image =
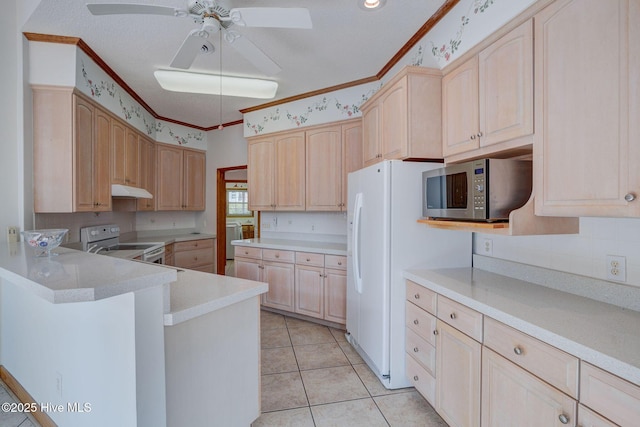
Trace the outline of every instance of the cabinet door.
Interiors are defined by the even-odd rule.
[[[294,281],[295,279],[294,264],[271,262],[263,262],[263,266],[262,281],[267,282],[269,286],[269,289],[265,296],[263,303],[266,306],[294,312]]]
[[[342,195],[341,204],[342,202],[341,210],[347,211],[348,195],[347,183],[349,173],[363,168],[363,144],[362,121],[359,121],[342,126],[342,157],[343,161],[342,174],[342,188],[341,186]]]
[[[380,116],[381,110],[380,105],[377,103],[363,111],[362,121],[363,133],[363,164],[365,167],[381,161],[382,159],[380,143]]]
[[[347,282],[346,270],[340,270],[326,269],[324,281],[324,319],[330,321],[342,324],[346,324],[346,304]]]
[[[533,31],[532,20],[529,20],[507,34],[479,54],[479,91],[480,143],[480,147],[527,136],[532,136],[533,132]],[[526,143],[531,143],[533,138],[529,138]]]
[[[261,268],[260,260],[253,259],[249,258],[235,257],[234,261],[235,277],[249,280],[258,281],[262,281],[261,274]]]
[[[94,125],[93,118],[94,107],[88,103],[77,97],[74,97],[75,105],[74,117],[75,121],[74,137],[75,139],[75,159],[76,159],[74,180],[75,188],[75,211],[95,211],[96,207],[93,192],[94,173],[93,166],[93,129]]]
[[[111,182],[114,184],[118,184],[125,185],[125,163],[126,141],[126,130],[124,124],[114,119],[111,122],[111,141],[110,146],[111,168]]]
[[[130,186],[139,187],[139,163],[140,149],[138,135],[131,129],[127,127],[126,132],[125,154],[124,159],[124,170],[125,184]]]
[[[274,142],[275,146],[275,201],[277,210],[292,211],[305,210],[305,132],[297,132],[276,137]]]
[[[275,181],[275,153],[273,139],[261,139],[248,142],[248,166],[247,170],[248,178],[248,195],[249,209],[261,211],[274,210],[275,206],[274,179]]]
[[[185,149],[183,153],[184,165],[184,169],[183,208],[186,210],[205,210],[206,164],[206,154],[202,152]]]
[[[155,163],[156,159],[155,146],[154,142],[145,138],[140,138],[140,186],[150,192],[152,195],[155,194]],[[137,210],[142,211],[151,211],[155,209],[155,199],[138,199],[137,204]]]
[[[306,210],[327,211],[340,211],[342,202],[342,130],[341,126],[331,126],[306,132]]]
[[[109,115],[105,112],[98,108],[94,109],[94,131],[93,154],[93,196],[96,207],[93,211],[110,211],[112,207],[110,172],[110,158],[109,154],[110,148],[110,137],[111,125]]]
[[[157,174],[157,210],[182,210],[183,173],[183,150],[177,147],[173,147],[165,145],[158,145],[156,149],[157,151],[157,165],[158,169]]]
[[[540,380],[536,377],[490,350],[485,348],[483,352],[482,375],[482,427],[520,426],[527,427],[576,425],[576,401]]]
[[[324,285],[323,268],[297,265],[295,267],[295,312],[322,319],[324,316]]]
[[[480,425],[480,387],[481,365],[481,344],[438,319],[437,324],[436,351],[436,390],[435,407],[437,411],[450,427],[468,427]]]
[[[579,403],[578,408],[578,427],[617,427],[617,425],[613,423],[596,413],[590,410],[585,406]]]
[[[444,76],[442,81],[443,117],[443,156],[447,156],[479,148],[478,128],[479,124],[478,97],[478,58],[475,56]]]
[[[564,0],[555,2],[541,11],[535,18],[535,103],[534,170],[536,198],[535,208],[538,215],[575,216],[605,216],[609,217],[640,216],[640,170],[637,166],[640,159],[640,85],[637,78],[640,73],[640,31],[640,6],[637,1]]]
[[[407,98],[407,77],[405,76],[388,89],[380,100],[382,110],[381,125],[381,138],[382,154],[384,159],[401,159],[406,157],[408,153],[407,126],[408,117]]]

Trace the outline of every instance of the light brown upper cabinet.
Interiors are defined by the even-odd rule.
[[[249,209],[263,211],[275,210],[292,211],[305,210],[305,133],[298,131],[281,133],[249,140],[248,147],[248,185]]]
[[[404,68],[367,101],[361,107],[363,118],[363,165],[368,166],[385,159],[407,159],[411,158],[430,159],[442,159],[441,104],[441,71],[422,67],[409,66]]]
[[[111,183],[131,186],[135,187],[139,187],[139,174],[140,146],[137,133],[127,125],[112,117],[111,124]]]
[[[535,18],[535,53],[536,119],[534,157],[535,210],[538,215],[633,217],[640,216],[640,118],[640,25],[640,5],[637,1],[617,0],[604,1],[594,0],[559,0],[542,10]]]
[[[156,150],[154,141],[143,137],[139,137],[140,151],[140,166],[139,173],[140,179],[139,186],[151,193],[155,198],[156,176]],[[137,210],[142,211],[151,211],[155,210],[155,199],[137,199]]]
[[[533,136],[533,29],[532,20],[528,20],[505,35],[471,58],[445,75],[442,81],[443,111],[443,153],[447,160],[461,160],[465,158],[487,156],[498,151],[510,150],[531,145]]]
[[[347,174],[362,167],[362,128],[360,119],[348,123],[317,127],[306,132],[306,211],[341,211],[347,209]]]
[[[74,93],[73,88],[33,87],[34,139],[34,212],[95,212],[111,210],[111,186],[109,172],[110,116],[95,104],[80,95]]]
[[[157,193],[156,210],[205,210],[206,160],[206,152],[164,144],[157,144],[156,148],[157,168]]]

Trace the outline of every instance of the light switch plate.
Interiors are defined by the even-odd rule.
[[[8,226],[7,229],[7,241],[10,243],[14,243],[19,241],[19,232],[20,228],[17,226]]]

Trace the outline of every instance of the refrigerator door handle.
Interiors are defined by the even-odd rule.
[[[361,271],[360,248],[360,226],[362,207],[362,201],[363,193],[357,193],[355,197],[354,206],[354,214],[352,234],[353,248],[353,256],[354,278],[355,290],[362,295],[362,276]]]

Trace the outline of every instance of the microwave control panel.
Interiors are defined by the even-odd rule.
[[[472,190],[473,198],[474,211],[484,211],[485,207],[485,203],[486,199],[485,194],[486,182],[485,184],[486,168],[486,164],[483,160],[478,162],[474,162],[473,173],[473,178],[472,182],[473,188]]]

